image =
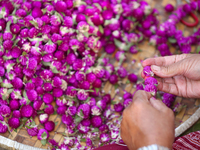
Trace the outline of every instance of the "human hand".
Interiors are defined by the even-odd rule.
[[[165,106],[166,105],[159,100],[155,100],[154,98],[151,98],[151,94],[147,92],[143,91],[138,91],[134,94],[133,101],[123,112],[123,117],[121,125],[121,136],[126,145],[128,146],[129,150],[135,150],[141,147],[147,146],[150,145],[155,144],[166,147],[171,148],[174,140],[174,114],[171,109]]]
[[[200,96],[200,89],[199,91],[200,83],[200,55],[198,54],[184,54],[180,55],[177,55],[162,57],[155,58],[151,58],[144,60],[142,64],[144,68],[146,66],[151,66],[151,68],[154,73],[158,78],[156,78],[158,81],[158,90],[168,93],[170,93],[179,96],[193,98],[199,98]],[[144,75],[142,72],[142,76],[144,79]]]

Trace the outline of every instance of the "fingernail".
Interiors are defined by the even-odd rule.
[[[153,65],[151,66],[152,70],[153,70],[157,72],[160,71],[160,67],[155,65]]]
[[[151,99],[154,100],[158,100],[154,97],[149,98]]]

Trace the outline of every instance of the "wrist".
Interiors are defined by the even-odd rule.
[[[145,146],[147,147],[142,147],[136,150],[171,150],[167,147],[162,146],[154,144],[153,145]]]

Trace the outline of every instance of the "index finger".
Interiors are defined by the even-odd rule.
[[[133,102],[149,102],[149,100],[152,96],[150,93],[143,90],[137,90],[139,91],[135,92],[133,99]]]
[[[142,67],[154,65],[159,66],[167,66],[177,62],[181,60],[186,58],[187,57],[192,56],[188,54],[182,54],[180,55],[167,56],[163,57],[151,58],[144,60],[142,64],[144,66]]]

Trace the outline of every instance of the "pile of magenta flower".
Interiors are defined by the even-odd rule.
[[[122,65],[127,59],[127,54],[135,54],[139,51],[137,45],[147,38],[151,43],[157,46],[162,56],[171,55],[169,48],[169,44],[180,48],[181,52],[186,53],[190,52],[191,44],[199,44],[200,30],[198,30],[192,35],[188,37],[183,37],[182,31],[176,29],[176,24],[183,17],[192,11],[200,10],[200,2],[193,2],[180,7],[170,15],[169,19],[158,27],[159,23],[157,19],[158,11],[150,7],[145,1],[129,0],[54,0],[56,1],[44,0],[37,1],[29,0],[1,0],[0,5],[0,101],[0,133],[18,131],[18,129],[25,128],[30,136],[37,136],[43,145],[50,143],[52,149],[58,148],[65,150],[74,148],[79,149],[92,149],[107,144],[121,142],[119,131],[120,125],[120,117],[123,111],[131,102],[133,97],[133,93],[124,92],[124,95],[120,102],[113,104],[110,93],[105,93],[102,88],[107,81],[114,85],[118,85],[121,80],[127,77],[129,82],[135,83],[137,90],[145,90],[152,93],[155,96],[157,92],[156,86],[157,82],[152,73],[149,66],[143,71],[147,77],[144,84],[137,84],[137,75],[128,72]],[[51,114],[57,114],[61,116],[62,122],[66,127],[63,144],[58,144],[58,141],[49,138],[49,132],[53,132],[57,123],[48,120]],[[164,103],[170,108],[176,96],[166,93],[162,93]],[[112,54],[116,51],[115,58],[120,63],[118,67],[114,66],[103,53]],[[37,115],[43,128],[39,128],[34,119]],[[52,102],[56,102],[56,107],[52,106]],[[83,141],[87,145],[81,145]]]

